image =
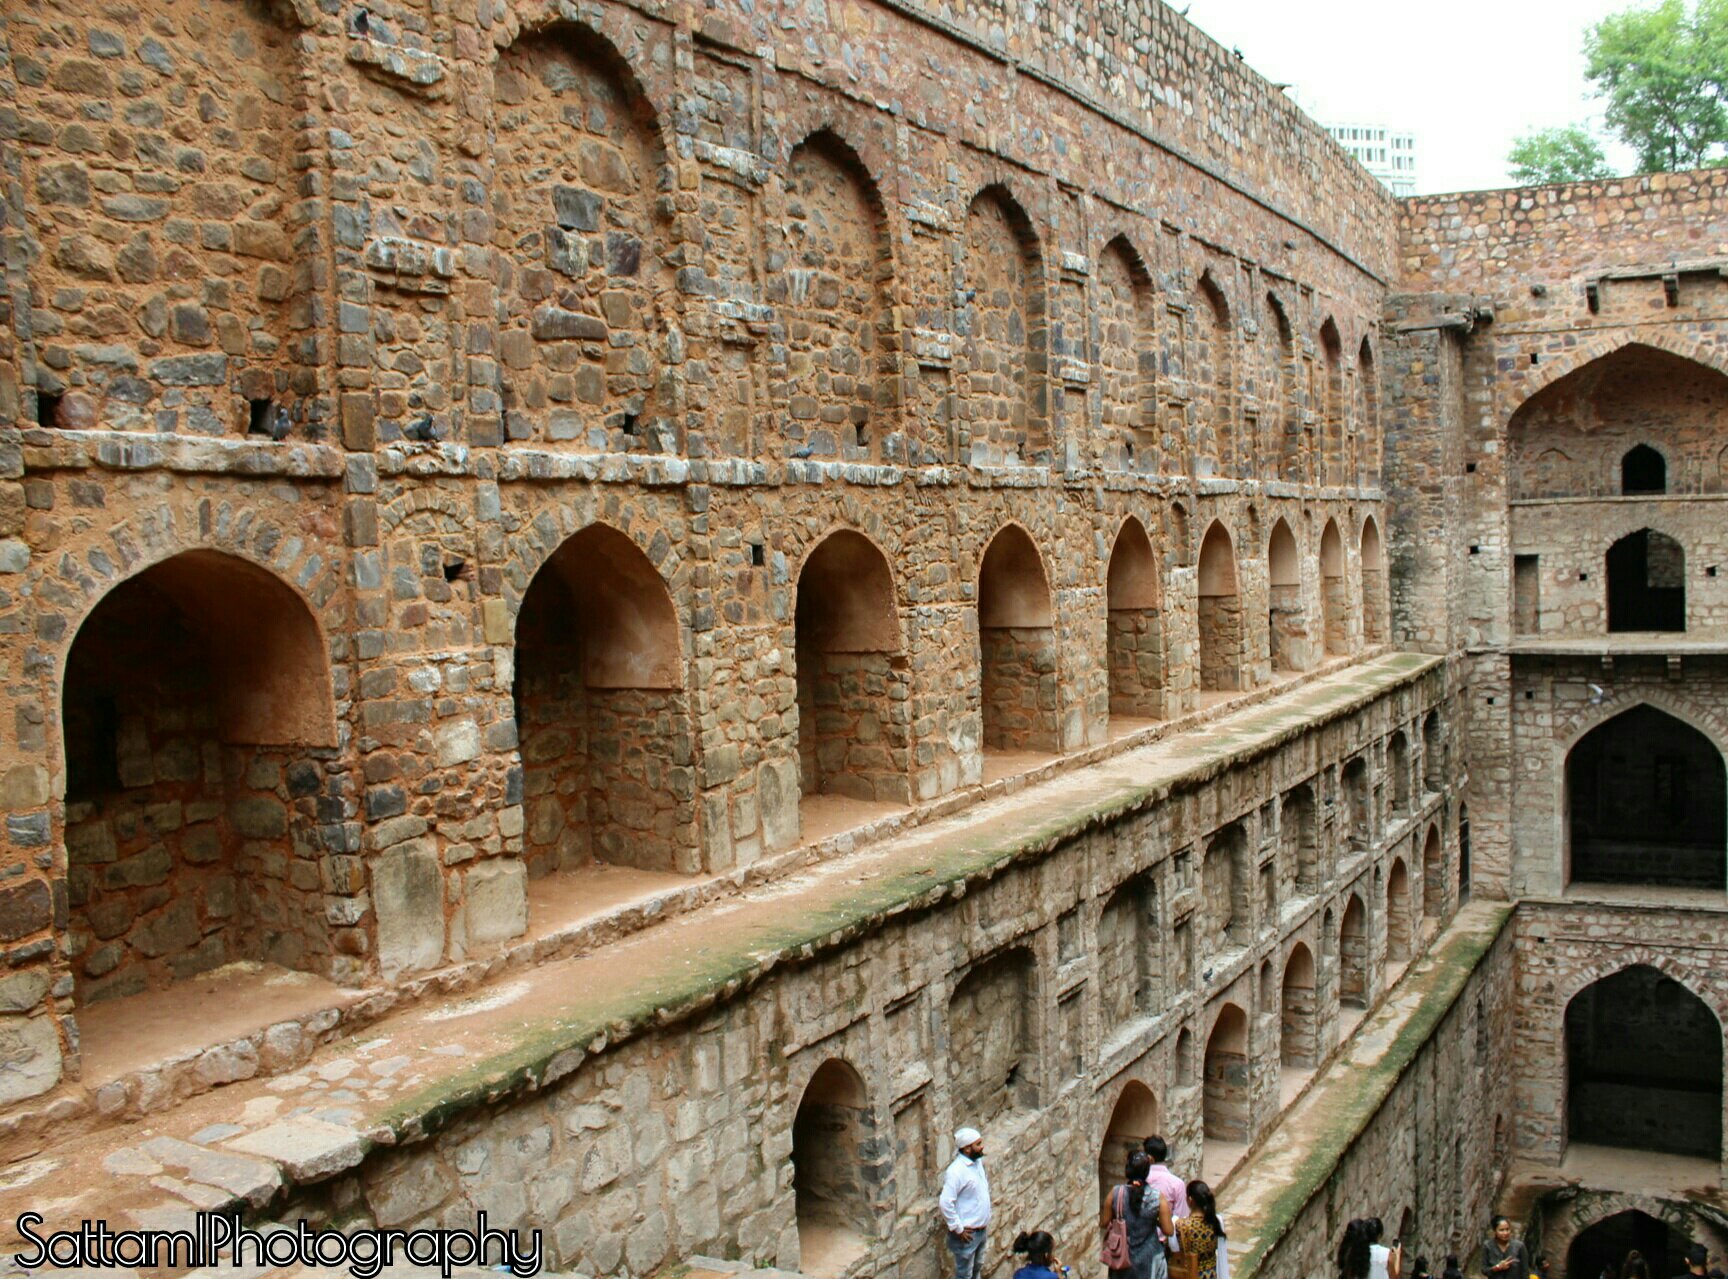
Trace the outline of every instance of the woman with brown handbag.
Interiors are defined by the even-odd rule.
[[[1170,1207],[1147,1181],[1152,1161],[1144,1151],[1134,1151],[1127,1158],[1125,1183],[1114,1188],[1107,1202],[1102,1223],[1104,1238],[1101,1260],[1109,1270],[1111,1279],[1168,1279],[1160,1233],[1168,1234],[1173,1227]]]

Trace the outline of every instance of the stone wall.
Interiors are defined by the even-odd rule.
[[[999,1238],[1038,1227],[1078,1240],[1095,1230],[1098,1160],[1119,1099],[1131,1088],[1150,1095],[1161,1123],[1183,1172],[1197,1172],[1205,1128],[1217,1119],[1243,1140],[1262,1135],[1277,1113],[1282,1059],[1330,1054],[1340,1035],[1338,952],[1322,938],[1350,894],[1365,895],[1430,827],[1447,823],[1448,797],[1428,794],[1413,819],[1388,828],[1386,845],[1348,855],[1328,822],[1320,828],[1321,870],[1314,892],[1241,900],[1246,917],[1234,949],[1182,954],[1182,925],[1202,909],[1193,850],[1225,837],[1256,867],[1282,844],[1275,809],[1260,798],[1301,784],[1335,791],[1338,759],[1443,705],[1443,673],[1436,669],[1324,724],[1297,725],[1266,749],[1093,823],[1076,814],[1071,832],[909,912],[872,913],[863,932],[846,925],[836,937],[688,1022],[654,1025],[593,1051],[549,1086],[450,1114],[451,1123],[402,1148],[374,1153],[358,1171],[300,1200],[314,1215],[401,1225],[459,1219],[483,1202],[493,1223],[541,1225],[559,1265],[597,1274],[643,1274],[669,1259],[705,1252],[795,1267],[800,1260],[799,1202],[845,1200],[866,1246],[858,1273],[934,1276],[940,1263],[933,1200],[955,1126],[980,1121],[987,1132]],[[881,1147],[858,1146],[858,1178],[881,1194],[839,1196],[848,1174],[790,1164],[807,1090],[829,1104],[836,1061],[857,1074],[866,1098],[857,1129],[882,1135]],[[1367,999],[1379,1000],[1388,978],[1384,916],[1376,909],[1363,939]],[[1424,1165],[1411,1158],[1395,1184],[1431,1203],[1413,1184]],[[1473,1148],[1458,1176],[1488,1178]],[[990,1273],[1013,1264],[1004,1247],[991,1246]],[[1448,1109],[1433,1121],[1446,1133],[1464,1112]],[[1443,911],[1455,907],[1455,877],[1447,874]],[[1285,1011],[1302,1024],[1285,1044]],[[1286,1011],[1282,988],[1306,992]]]

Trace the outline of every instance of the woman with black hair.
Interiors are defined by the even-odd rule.
[[[1340,1279],[1368,1279],[1371,1260],[1371,1242],[1365,1219],[1353,1219],[1347,1223],[1337,1256],[1337,1263]]]
[[[1193,1260],[1192,1279],[1229,1279],[1226,1233],[1217,1213],[1215,1197],[1208,1184],[1200,1180],[1188,1182],[1186,1192],[1190,1209],[1190,1215],[1176,1222],[1174,1238],[1179,1250]]]
[[[1524,1242],[1513,1239],[1513,1228],[1508,1218],[1503,1215],[1495,1215],[1491,1220],[1491,1235],[1483,1244],[1480,1272],[1484,1279],[1527,1279],[1531,1268]]]
[[[1015,1239],[1012,1250],[1015,1254],[1025,1256],[1026,1262],[1015,1271],[1014,1279],[1062,1279],[1061,1270],[1053,1256],[1054,1242],[1050,1233],[1045,1231],[1021,1232]]]
[[[1101,1229],[1107,1229],[1112,1221],[1119,1219],[1125,1224],[1130,1264],[1126,1269],[1109,1269],[1110,1279],[1167,1279],[1167,1268],[1161,1237],[1170,1235],[1174,1227],[1170,1206],[1154,1187],[1147,1184],[1152,1165],[1151,1157],[1142,1150],[1135,1150],[1127,1158],[1124,1183],[1114,1188],[1106,1204]]]

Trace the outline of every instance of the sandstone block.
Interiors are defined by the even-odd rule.
[[[379,855],[373,866],[371,893],[376,918],[379,964],[387,976],[434,967],[442,960],[444,946],[443,881],[436,851],[429,840],[422,839],[400,844]]]

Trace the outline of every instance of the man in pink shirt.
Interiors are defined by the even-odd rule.
[[[1152,1167],[1147,1175],[1146,1184],[1156,1190],[1162,1198],[1171,1205],[1172,1222],[1178,1221],[1190,1215],[1185,1183],[1167,1167],[1169,1148],[1167,1142],[1160,1136],[1153,1135],[1143,1139],[1143,1149],[1152,1161]],[[1160,1240],[1168,1242],[1160,1229]]]

